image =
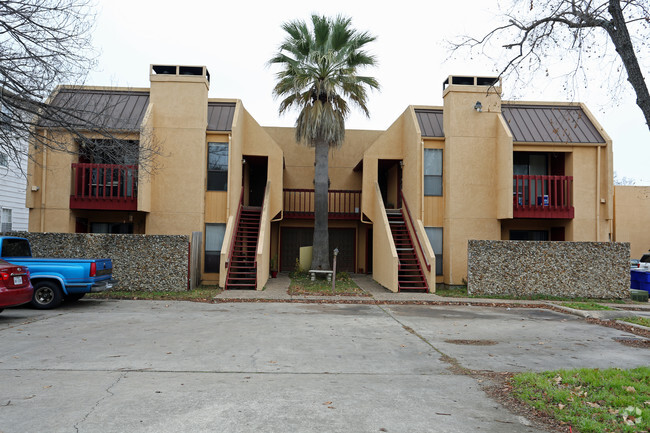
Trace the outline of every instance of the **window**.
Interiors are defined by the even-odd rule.
[[[548,231],[544,230],[510,230],[510,240],[538,241],[549,241],[549,235]]]
[[[204,272],[208,273],[220,273],[220,257],[226,226],[226,224],[206,224],[205,238],[205,257]]]
[[[207,179],[207,191],[227,191],[228,165],[228,143],[208,143],[208,156]]]
[[[105,234],[133,234],[133,223],[113,223],[93,222],[90,226],[90,233]]]
[[[436,275],[443,275],[442,267],[443,263],[443,227],[425,227],[426,232],[430,243],[434,252],[436,261]]]
[[[442,196],[442,174],[443,168],[442,153],[442,149],[424,149],[424,196]]]
[[[0,231],[4,232],[8,232],[12,230],[12,210],[10,209],[3,208],[2,210],[2,214],[0,218]]]
[[[4,153],[0,152],[0,167],[7,167],[8,165],[8,155]]]
[[[548,162],[547,155],[542,153],[524,152],[514,152],[513,157],[513,174],[518,175],[548,175]]]
[[[137,165],[139,157],[139,140],[122,140],[98,139],[94,139],[79,143],[79,163],[106,164],[129,165]]]

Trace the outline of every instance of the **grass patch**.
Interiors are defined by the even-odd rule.
[[[448,297],[463,297],[461,298],[474,297],[467,293],[467,287],[450,287],[441,289],[436,288],[435,294],[439,296]]]
[[[574,309],[583,310],[615,310],[612,308],[598,303],[593,301],[587,302],[566,302],[559,304],[565,307]]]
[[[650,327],[650,319],[649,319],[645,317],[627,317],[629,318],[625,318],[619,319],[619,320],[627,322],[644,326],[649,327]]]
[[[199,286],[197,289],[188,291],[138,291],[116,290],[110,290],[105,292],[91,293],[86,295],[87,298],[96,299],[117,299],[140,300],[178,300],[200,302],[210,302],[218,294],[222,292],[222,289],[216,286]]]
[[[569,301],[589,303],[593,304],[604,303],[626,304],[626,301],[619,299],[599,299],[562,297],[545,295],[538,294],[526,296],[504,295],[494,295],[468,294],[466,286],[454,286],[449,288],[436,289],[435,294],[444,297],[475,298],[521,300],[537,300],[560,301]],[[612,309],[610,308],[600,308],[596,307],[595,309]]]
[[[332,290],[332,282],[328,282],[325,278],[319,278],[317,277],[315,281],[311,281],[309,274],[302,272],[290,272],[291,283],[287,292],[291,295],[306,295],[329,296],[337,295],[344,296],[370,296],[362,290],[353,282],[348,273],[344,272],[337,273],[336,280],[336,288],[334,292]]]
[[[642,367],[630,370],[610,369],[589,369],[563,370],[539,373],[521,373],[512,378],[513,395],[536,409],[576,428],[583,433],[612,432],[644,432],[650,430],[650,367]]]

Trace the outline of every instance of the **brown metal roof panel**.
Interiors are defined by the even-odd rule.
[[[533,139],[532,141],[551,142],[557,141],[557,136],[552,133],[548,126],[551,125],[551,129],[554,123],[548,116],[544,110],[531,109],[522,111],[522,116],[524,119],[528,119],[529,123],[527,125]]]
[[[208,131],[232,131],[232,125],[235,109],[235,103],[228,103],[208,102]]]
[[[434,110],[416,109],[415,111],[419,126],[423,137],[444,137],[443,122],[443,114],[442,110]]]
[[[511,105],[503,104],[502,112],[513,134],[514,141],[525,142],[532,142],[603,143],[604,140],[581,107],[571,106],[529,105]]]
[[[80,128],[101,128],[123,130],[135,130],[139,129],[149,98],[148,92],[75,89],[63,89],[52,100],[50,105],[59,109],[51,117],[56,118]],[[54,121],[47,119],[41,122],[41,126],[59,126]],[[135,110],[129,107],[146,107]]]
[[[604,142],[603,138],[595,126],[590,120],[586,114],[582,109],[577,110],[572,110],[567,112],[571,118],[576,135],[581,136],[583,141],[590,142]]]

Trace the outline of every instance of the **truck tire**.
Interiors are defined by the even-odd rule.
[[[75,302],[81,299],[85,296],[85,293],[71,293],[73,294],[64,295],[64,300],[67,302]]]
[[[39,281],[34,284],[34,292],[31,303],[32,306],[38,309],[50,309],[58,307],[61,303],[63,299],[62,291],[58,284],[48,281]]]

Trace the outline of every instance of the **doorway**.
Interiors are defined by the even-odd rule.
[[[400,192],[402,188],[402,160],[388,160],[380,159],[378,162],[378,184],[381,192],[384,205],[386,209],[397,209],[401,208],[401,197]]]
[[[259,156],[243,155],[244,164],[242,172],[243,176],[242,182],[244,186],[245,195],[244,198],[244,203],[248,206],[260,207],[263,204],[264,194],[267,182],[268,166],[268,157],[264,156]]]

